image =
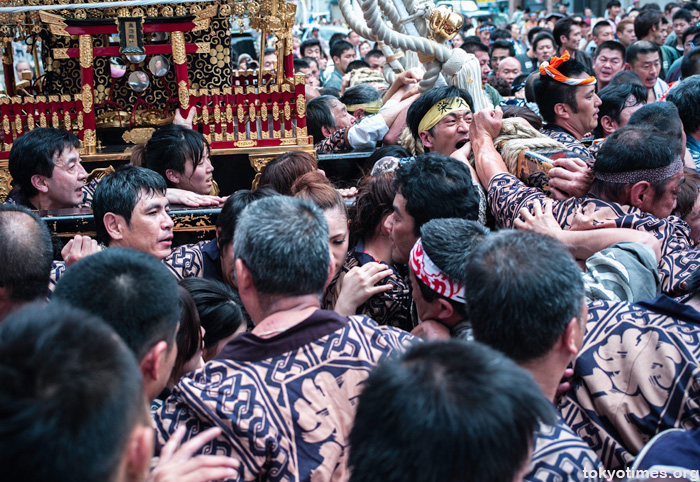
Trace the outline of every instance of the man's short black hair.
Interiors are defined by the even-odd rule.
[[[609,27],[612,28],[612,27],[608,21],[604,19],[598,21],[595,25],[592,30],[592,34],[593,36],[597,36],[600,30],[605,27]]]
[[[294,59],[293,62],[294,71],[295,73],[299,73],[302,69],[306,69],[311,68],[309,64],[306,60],[302,59]]]
[[[625,55],[626,50],[624,46],[617,41],[609,40],[610,41],[605,41],[600,44],[596,49],[594,55],[594,59],[598,57],[601,51],[605,49],[612,50],[619,52],[624,63]]]
[[[321,44],[319,39],[313,37],[309,37],[301,43],[300,48],[300,54],[303,58],[304,57],[306,56],[305,51],[307,48],[317,46],[322,50]]]
[[[340,99],[341,102],[347,106],[350,106],[378,101],[382,99],[382,94],[376,88],[369,84],[359,84],[352,87],[348,88]],[[354,112],[354,108],[353,110],[349,110],[350,113]]]
[[[165,179],[155,171],[145,168],[128,165],[124,165],[116,169],[116,171],[102,179],[96,188],[92,205],[97,241],[109,245],[111,239],[104,225],[104,215],[109,212],[122,216],[129,225],[135,206],[144,195],[151,196],[157,194],[165,196],[167,191],[167,187]]]
[[[500,351],[518,363],[531,361],[548,354],[560,338],[573,318],[579,318],[582,330],[586,320],[581,319],[584,303],[584,288],[582,274],[575,261],[566,248],[554,238],[535,232],[515,230],[503,230],[485,237],[474,249],[467,265],[464,278],[468,316],[473,328],[474,339]]]
[[[684,131],[688,134],[695,134],[700,128],[700,78],[694,77],[690,77],[677,84],[674,88],[670,90],[667,96],[667,101],[673,104],[677,107],[680,118],[683,124]],[[700,47],[694,49],[690,52],[695,52],[695,57],[700,57]]]
[[[354,70],[361,68],[369,68],[370,66],[365,60],[359,59],[351,62],[350,62],[346,68],[346,73],[350,73]]]
[[[700,33],[700,26],[695,25],[697,26],[694,26],[690,27],[683,32],[682,37],[682,42],[684,45],[688,37],[692,35],[693,37],[699,33]]]
[[[216,227],[220,229],[217,235],[217,244],[220,252],[226,246],[233,241],[236,223],[241,212],[250,204],[259,199],[279,194],[273,190],[262,186],[254,191],[246,190],[240,190],[229,196],[222,207],[216,222]]]
[[[339,100],[333,96],[327,95],[322,95],[308,101],[306,106],[307,124],[309,130],[309,134],[313,137],[314,144],[322,141],[325,137],[322,131],[322,127],[331,128],[336,128],[335,118],[331,110],[332,105]]]
[[[152,255],[127,248],[109,248],[81,260],[66,271],[57,284],[52,300],[60,301],[85,310],[105,320],[124,340],[140,360],[158,342],[165,341],[172,347],[180,314],[176,280],[165,265]]]
[[[681,63],[681,78],[686,79],[696,75],[700,74],[700,47],[695,47],[683,56]]]
[[[331,37],[329,41],[329,46],[332,52],[333,45],[337,42],[342,41],[347,41],[348,35],[340,32],[335,32]]]
[[[608,84],[608,86],[620,85],[625,84],[634,83],[638,85],[644,86],[643,82],[637,74],[629,70],[622,70],[613,76],[613,77]]]
[[[649,9],[650,10],[643,11],[637,16],[634,22],[635,35],[640,40],[647,36],[654,27],[658,27],[661,21],[662,14],[659,10]]]
[[[479,41],[472,41],[466,40],[460,47],[468,53],[476,54],[476,52],[484,52],[489,54],[489,47]]]
[[[559,49],[562,45],[561,39],[562,35],[568,39],[570,37],[572,28],[575,25],[579,25],[573,17],[564,17],[556,22],[553,30],[553,34],[557,46]]]
[[[608,10],[613,7],[621,7],[621,2],[618,0],[610,0],[606,5],[606,10]]]
[[[660,132],[667,140],[667,145],[674,149],[675,155],[681,156],[683,151],[683,124],[678,109],[673,102],[654,102],[643,106],[632,114],[628,121],[628,125],[633,126],[648,126],[653,128]]]
[[[419,130],[419,126],[423,118],[430,109],[441,100],[446,98],[451,99],[460,97],[466,101],[471,111],[474,111],[474,104],[471,95],[465,90],[452,86],[444,86],[431,89],[423,94],[415,101],[411,105],[408,110],[406,119],[407,125],[410,129],[415,140],[420,141]],[[432,133],[432,128],[428,132]]]
[[[51,179],[56,160],[65,149],[72,147],[80,148],[80,140],[73,134],[64,129],[48,128],[36,128],[29,131],[15,140],[9,155],[8,161],[10,173],[13,179],[13,183],[21,188],[26,197],[37,195],[37,189],[32,185],[31,178],[35,175],[41,175]]]
[[[553,409],[530,374],[499,353],[481,344],[451,340],[414,344],[401,358],[386,360],[371,372],[360,395],[353,427],[349,436],[350,482],[462,481],[479,482],[511,482],[525,467],[531,452],[534,431],[540,422],[553,423]]]
[[[138,364],[132,353],[107,325],[97,317],[77,309],[53,303],[50,309],[42,305],[31,305],[11,315],[0,326],[0,428],[0,460],[4,480],[34,482],[54,481],[59,482],[81,481],[98,482],[115,480],[132,431],[137,424],[147,426],[148,418]]]
[[[339,40],[336,42],[331,44],[330,51],[331,58],[341,57],[344,52],[348,50],[354,50],[354,46],[349,42],[345,40]]]
[[[594,131],[594,137],[599,138],[606,137],[605,133],[601,124],[601,121],[604,116],[608,116],[614,121],[618,123],[621,121],[621,113],[624,108],[634,105],[645,104],[647,100],[647,91],[645,87],[637,84],[620,84],[622,85],[607,86],[598,93],[601,103],[598,114],[598,125]],[[627,105],[627,100],[631,95],[634,99],[634,104]]]
[[[377,49],[373,49],[368,52],[365,56],[365,60],[368,62],[370,58],[380,58],[385,56],[385,55],[381,50]]]
[[[512,35],[511,35],[510,31],[509,31],[505,29],[494,29],[490,34],[490,41],[493,42],[500,40],[508,41],[512,39]]]
[[[687,2],[682,8],[692,12],[692,11],[696,11],[700,12],[700,4],[696,2]]]
[[[470,172],[466,165],[455,159],[436,153],[418,155],[414,160],[403,165],[396,171],[396,176],[392,182],[392,187],[406,199],[406,212],[414,218],[414,236],[420,236],[420,228],[431,219],[442,218],[459,218],[477,221],[479,213],[479,196],[477,190],[472,181]]]
[[[48,288],[53,256],[52,240],[46,224],[37,214],[20,205],[6,203],[0,205],[0,245],[2,249],[0,256],[0,287],[4,289],[10,301],[19,303],[32,301],[46,296]]]
[[[492,42],[490,49],[490,56],[492,55],[495,49],[504,49],[508,50],[508,57],[515,57],[515,51],[514,47],[512,43],[506,40],[497,40]]]
[[[529,30],[527,36],[528,40],[528,44],[532,45],[534,39],[539,33],[544,32],[552,34],[552,31],[549,29],[544,27],[536,26]],[[552,45],[556,45],[555,43]]]
[[[692,21],[692,15],[689,10],[681,8],[675,12],[672,17],[672,21],[679,20],[683,20],[689,23],[693,22]]]
[[[536,101],[541,115],[547,123],[556,123],[555,105],[560,103],[569,105],[573,112],[578,112],[578,106],[576,98],[576,93],[579,86],[570,86],[555,80],[548,76],[540,74],[534,81],[534,92]],[[575,59],[570,59],[561,64],[558,69],[561,74],[568,77],[580,76],[582,74],[591,75],[584,64]]]

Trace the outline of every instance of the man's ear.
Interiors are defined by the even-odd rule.
[[[446,299],[438,296],[437,301],[439,305],[439,310],[438,314],[436,318],[441,321],[449,319],[454,313],[454,308],[452,304]]]
[[[154,439],[155,433],[152,427],[137,422],[132,431],[129,437],[123,457],[124,471],[129,481],[142,481],[147,479],[150,467],[150,462],[153,455]]]
[[[177,171],[172,169],[166,169],[165,174],[168,181],[176,185],[180,184],[180,178],[181,174]]]
[[[565,331],[562,335],[562,341],[565,351],[573,357],[577,355],[580,349],[579,340],[582,340],[582,335],[581,331],[585,325],[583,325],[578,317],[572,318],[567,326]]]
[[[46,176],[36,174],[31,177],[31,183],[34,188],[38,191],[43,193],[47,193],[49,189]]]
[[[168,348],[167,341],[161,340],[152,347],[144,356],[140,362],[139,367],[145,382],[152,381],[157,381],[159,377],[159,371]],[[171,376],[169,372],[167,376]]]
[[[354,111],[353,115],[358,122],[363,118],[366,114],[363,108],[358,108]]]
[[[116,240],[120,240],[124,238],[123,232],[127,225],[124,217],[120,215],[110,212],[104,214],[103,223],[108,234],[111,239]]]
[[[239,293],[244,291],[248,291],[253,286],[252,279],[252,275],[249,269],[245,263],[242,259],[239,258],[235,260],[235,272],[236,282],[238,286]]]
[[[617,128],[613,120],[610,116],[605,115],[599,119],[602,127],[606,134],[606,137],[615,131]]]
[[[567,104],[561,103],[557,103],[554,107],[554,112],[556,116],[561,118],[564,119],[568,119],[570,118],[571,110],[570,106]]]
[[[632,70],[632,66],[628,63],[625,63],[623,67],[623,70],[628,70],[628,71]]]
[[[427,131],[420,131],[419,134],[420,139],[424,147],[428,148],[432,148],[434,145],[434,139],[432,135]]]
[[[647,212],[655,196],[655,190],[649,182],[645,181],[641,181],[634,184],[630,189],[630,205],[641,209]]]

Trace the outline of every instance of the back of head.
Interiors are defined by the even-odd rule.
[[[329,232],[327,223],[321,210],[310,202],[285,196],[274,196],[254,202],[244,210],[238,221],[234,243],[235,258],[242,260],[251,272],[253,284],[258,292],[265,295],[295,296],[322,293],[330,269]]]
[[[216,280],[192,277],[180,280],[179,284],[191,294],[198,313],[201,324],[205,330],[204,343],[205,348],[215,347],[219,342],[231,336],[240,328],[244,321],[239,298],[229,286]]]
[[[535,129],[539,131],[542,127],[542,120],[536,113],[526,106],[508,105],[502,106],[503,116],[504,119],[517,117],[525,120]]]
[[[165,179],[155,172],[146,168],[127,165],[120,167],[113,173],[103,178],[98,185],[95,191],[92,206],[95,223],[97,241],[109,245],[110,237],[104,225],[104,215],[109,212],[123,216],[126,222],[130,222],[132,213],[136,205],[143,196],[151,196],[157,194],[165,196],[167,189]]]
[[[263,168],[258,186],[260,188],[267,187],[272,189],[280,194],[287,195],[291,195],[291,186],[298,178],[307,173],[317,171],[318,167],[313,154],[301,151],[290,151],[279,156],[272,160]]]
[[[5,297],[14,303],[21,303],[31,301],[46,296],[48,288],[53,255],[52,241],[45,222],[39,218],[37,214],[22,206],[11,204],[0,204],[0,245],[2,249],[0,256],[0,289]]]
[[[647,36],[653,28],[658,26],[661,21],[662,15],[660,11],[655,9],[648,9],[642,11],[636,18],[634,22],[635,34],[638,39],[642,39]]]
[[[695,204],[700,193],[700,173],[699,173],[693,169],[684,168],[684,174],[685,180],[681,186],[677,196],[677,204],[672,214],[681,218],[684,218],[693,211]]]
[[[468,319],[472,322],[474,338],[500,351],[519,363],[534,360],[547,354],[564,332],[573,317],[581,318],[584,296],[582,273],[564,246],[553,238],[538,233],[509,230],[503,230],[486,237],[473,251],[465,271],[465,296],[467,303]]]
[[[306,110],[307,118],[307,125],[309,129],[309,133],[313,138],[314,144],[322,141],[325,137],[322,131],[322,127],[331,128],[336,128],[335,118],[331,110],[331,106],[339,99],[330,95],[322,95],[312,99],[307,102]]]
[[[374,237],[378,228],[381,229],[386,218],[392,211],[392,205],[395,194],[392,184],[395,175],[392,171],[376,175],[367,175],[361,180],[354,205],[351,210],[350,222],[351,246],[356,245],[358,241],[362,240],[366,242]]]
[[[627,47],[625,54],[625,62],[631,65],[635,63],[640,55],[644,55],[652,53],[660,53],[659,47],[656,43],[646,40],[638,40]]]
[[[346,105],[348,112],[352,113],[357,109],[352,107],[354,106],[381,101],[382,95],[376,88],[369,84],[361,83],[352,87],[348,88],[340,99],[341,102]]]
[[[417,343],[400,358],[387,360],[371,372],[360,396],[354,424],[349,437],[349,464],[352,481],[373,482],[402,482],[410,480],[452,482],[467,480],[475,482],[512,482],[525,468],[529,460],[534,431],[540,421],[552,421],[552,408],[530,374],[484,344],[450,341]]]
[[[684,125],[679,115],[679,110],[673,102],[655,102],[643,106],[631,115],[627,125],[632,126],[651,127],[662,133],[663,136],[667,138],[666,145],[671,147],[677,156],[681,155],[684,147],[682,141]]]
[[[674,88],[670,90],[667,96],[667,101],[677,107],[678,115],[682,122],[682,126],[686,133],[695,134],[700,128],[700,77],[690,77],[679,82]],[[696,54],[700,59],[700,48],[695,48]]]
[[[166,341],[169,345],[173,342],[180,313],[176,281],[165,265],[152,255],[126,248],[109,248],[83,259],[71,267],[62,277],[56,287],[53,300],[60,301],[85,310],[104,319],[125,341],[140,360],[151,347],[160,341]]]
[[[453,99],[459,97],[463,99],[468,105],[470,110],[474,112],[474,105],[471,95],[465,90],[452,86],[444,86],[431,89],[423,94],[415,101],[411,105],[408,110],[406,121],[407,125],[410,129],[413,137],[420,142],[419,129],[421,122],[428,112],[440,101],[444,99]],[[431,128],[428,132],[432,132]]]
[[[467,264],[473,250],[483,238],[489,234],[489,230],[477,221],[455,218],[442,218],[430,220],[421,227],[421,242],[424,251],[438,268],[451,279],[462,282]]]
[[[51,178],[55,164],[55,159],[68,147],[80,148],[80,141],[75,135],[65,130],[53,128],[36,128],[29,131],[15,140],[9,155],[8,166],[14,184],[21,187],[26,196],[34,196],[37,192],[31,181],[32,176],[37,174]]]
[[[222,207],[216,222],[217,230],[217,244],[220,251],[227,245],[233,242],[236,224],[240,213],[251,203],[259,199],[272,196],[279,194],[268,188],[259,188],[254,191],[246,190],[240,190],[229,196]]]
[[[460,47],[468,53],[475,54],[478,52],[482,52],[489,53],[489,47],[479,41],[472,41],[466,40]]]
[[[144,403],[142,383],[137,363],[133,355],[113,331],[98,318],[75,308],[54,304],[50,310],[40,305],[29,306],[15,313],[0,325],[0,447],[0,462],[3,468],[3,480],[34,482],[54,481],[59,482],[77,481],[102,482],[115,480],[130,435],[136,424],[147,425],[148,414]]]
[[[479,215],[479,198],[477,190],[472,181],[471,175],[466,165],[452,158],[436,153],[418,155],[414,160],[405,164],[397,170],[396,178],[393,182],[394,189],[406,199],[406,210],[414,219],[414,232],[416,236],[420,236],[420,227],[431,219],[442,218],[459,218],[473,220],[477,220]]]
[[[291,191],[292,196],[311,202],[324,211],[335,209],[345,212],[346,206],[343,198],[324,175],[317,171],[313,171],[305,174],[298,178],[292,186]]]
[[[156,172],[166,179],[166,170],[173,170],[180,173],[185,173],[187,160],[192,163],[194,168],[209,149],[208,141],[198,131],[180,125],[172,124],[158,129],[146,144],[142,155],[145,161],[142,165]]]
[[[540,111],[540,114],[547,123],[556,123],[555,105],[561,103],[571,106],[575,113],[579,110],[576,98],[576,93],[579,86],[572,86],[556,80],[545,74],[541,74],[534,80],[534,89],[535,99]],[[562,63],[557,69],[562,75],[572,78],[591,74],[585,65],[577,60],[572,58]]]
[[[685,54],[681,63],[681,78],[686,79],[693,76],[700,75],[700,47],[696,47],[691,50],[686,54]]]

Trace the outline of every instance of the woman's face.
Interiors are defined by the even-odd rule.
[[[462,37],[461,34],[458,33],[452,40],[452,44],[453,48],[457,48],[461,47],[464,42]]]
[[[371,46],[368,42],[364,42],[360,44],[359,48],[359,52],[361,57],[364,58],[369,51],[371,50]]]
[[[329,226],[330,236],[329,244],[331,256],[331,262],[333,269],[332,279],[340,270],[345,260],[349,245],[349,233],[347,215],[339,209],[333,208],[324,211],[324,215]]]
[[[190,191],[205,195],[210,193],[212,188],[213,180],[212,174],[214,169],[209,158],[209,153],[205,147],[203,157],[195,167],[192,161],[187,161],[186,164],[184,176],[181,177],[181,181],[177,187],[181,189]]]
[[[535,50],[535,54],[537,59],[540,63],[547,61],[549,61],[554,54],[554,47],[550,39],[543,39],[538,42]]]
[[[321,56],[318,60],[319,68],[321,72],[324,72],[326,70],[327,66],[327,60],[325,57]]]

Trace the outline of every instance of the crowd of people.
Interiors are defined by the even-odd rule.
[[[14,189],[0,209],[0,459],[9,480],[154,481],[489,481],[698,479],[700,467],[700,252],[700,47],[695,47],[700,4],[649,4],[623,12],[619,0],[609,0],[603,17],[569,15],[567,3],[558,5],[559,14],[520,12],[502,29],[487,20],[465,26],[449,45],[465,50],[480,67],[481,78],[473,81],[494,106],[476,113],[471,93],[443,82],[420,93],[421,69],[408,69],[386,82],[383,50],[353,33],[336,35],[327,45],[315,36],[299,44],[294,69],[306,76],[308,126],[318,154],[372,150],[355,190],[337,190],[309,152],[289,151],[267,163],[255,189],[216,196],[210,145],[181,115],[134,150],[130,164],[90,177],[81,163],[78,138],[62,129],[35,128],[14,141],[9,161]],[[170,203],[220,207],[214,239],[174,247]],[[37,211],[79,207],[92,208],[96,237],[78,236],[59,247]],[[262,68],[275,68],[274,52],[262,52]]]

